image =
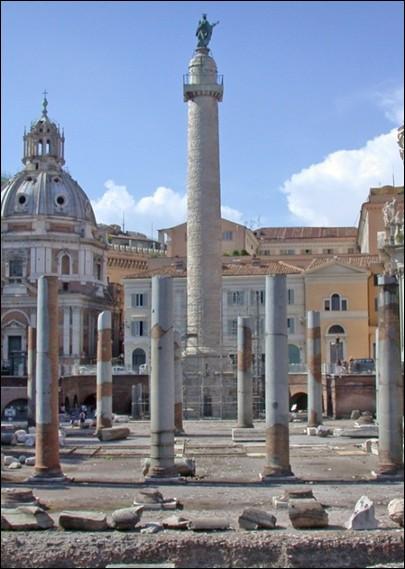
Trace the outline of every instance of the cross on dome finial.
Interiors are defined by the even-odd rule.
[[[47,117],[47,108],[48,102],[46,96],[48,94],[46,90],[44,90],[43,94],[44,96],[42,104],[43,106],[42,115],[45,117]]]

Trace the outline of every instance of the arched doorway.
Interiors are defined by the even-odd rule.
[[[146,363],[146,354],[144,350],[142,349],[138,348],[133,351],[132,356],[132,366],[133,370],[137,373],[139,373],[139,367],[144,364]]]
[[[5,407],[1,418],[7,421],[23,421],[27,420],[27,399],[17,399],[12,401]]]
[[[292,410],[293,406],[296,405],[294,409],[295,412],[305,410],[307,410],[307,394],[302,392],[293,395],[290,399],[290,410]]]
[[[96,408],[97,403],[96,402],[96,394],[89,394],[83,401],[82,405],[86,406],[87,408],[87,416],[93,417],[92,416],[94,415]]]

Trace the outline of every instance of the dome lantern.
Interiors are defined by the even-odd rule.
[[[60,132],[59,127],[49,119],[47,110],[48,102],[46,97],[47,91],[44,92],[42,115],[38,120],[33,122],[29,132],[24,134],[24,155],[22,161],[27,170],[47,170],[50,168],[61,167],[65,164],[64,155],[64,134]]]

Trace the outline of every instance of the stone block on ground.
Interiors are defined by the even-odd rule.
[[[284,494],[289,500],[305,499],[312,499],[316,500],[315,495],[314,497],[312,489],[302,488],[298,488],[294,489],[286,490]]]
[[[103,428],[98,430],[96,434],[100,441],[105,441],[120,440],[125,439],[129,436],[130,432],[129,428],[123,427],[113,427],[109,428]]]
[[[162,524],[155,522],[156,523],[153,522],[146,524],[144,528],[141,529],[141,533],[144,534],[152,534],[157,533],[163,530],[164,529]]]
[[[50,529],[54,527],[54,523],[52,519],[43,509],[36,506],[20,506],[14,509],[2,509],[2,529],[17,531],[40,530]]]
[[[30,466],[35,466],[35,457],[27,457],[25,460],[25,465]]]
[[[350,419],[353,420],[357,420],[361,415],[361,411],[359,410],[352,410],[351,412]]]
[[[318,425],[320,426],[316,427],[316,435],[322,437],[326,437],[331,435],[332,434],[332,430],[327,427],[323,425]]]
[[[190,521],[190,520],[180,516],[172,515],[162,521],[163,527],[166,529],[184,530],[188,529],[188,525]]]
[[[228,520],[224,518],[197,518],[190,521],[188,525],[188,528],[193,531],[222,531],[230,529],[230,524]]]
[[[15,457],[9,455],[5,455],[3,458],[3,463],[5,466],[9,466],[10,465],[14,462],[16,461]]]
[[[181,502],[175,498],[173,499],[166,499],[161,502],[157,503],[147,503],[134,501],[133,504],[136,507],[142,506],[145,511],[168,510],[174,510],[178,509],[182,510],[183,506]]]
[[[35,447],[35,434],[30,434],[26,436],[25,440],[24,445],[28,447]]]
[[[390,501],[388,505],[388,517],[396,523],[402,527],[404,527],[404,498],[398,498]]]
[[[18,443],[24,443],[27,436],[27,432],[23,429],[19,429],[14,432],[17,442]]]
[[[361,416],[357,418],[355,425],[356,427],[356,423],[362,425],[373,424],[374,422],[372,415],[362,415]]]
[[[114,415],[113,413],[113,423],[127,423],[129,420],[129,416],[127,415]]]
[[[1,444],[3,445],[12,446],[16,444],[17,442],[16,436],[15,436],[14,432],[9,432],[5,431],[7,432],[1,432]]]
[[[317,434],[317,427],[307,427],[306,432],[307,435],[310,436],[316,436]]]
[[[91,531],[100,531],[108,529],[107,519],[106,514],[101,512],[81,511],[62,511],[59,517],[59,524],[63,529],[68,530]]]
[[[152,504],[161,503],[165,500],[161,492],[155,488],[144,488],[146,489],[139,490],[136,495],[135,500],[137,503]]]
[[[294,528],[299,529],[322,528],[328,526],[328,514],[317,500],[313,499],[290,499],[288,506],[288,513],[292,524]]]
[[[140,521],[144,509],[142,505],[137,507],[124,508],[116,510],[112,513],[112,528],[119,530],[131,530],[135,528],[136,524]]]
[[[22,466],[20,462],[15,460],[8,466],[8,469],[20,469]]]
[[[359,425],[351,429],[342,429],[340,436],[344,437],[357,438],[363,438],[378,437],[378,425]]]
[[[32,489],[26,488],[6,488],[1,490],[1,508],[15,508],[21,505],[35,504],[37,500],[33,494]]]
[[[239,526],[240,528],[248,530],[269,529],[274,529],[276,525],[276,517],[268,512],[255,508],[246,508],[238,518]]]
[[[278,510],[281,509],[287,509],[288,507],[288,498],[287,498],[283,495],[279,496],[273,496],[272,499],[273,507]]]
[[[365,530],[376,529],[378,526],[378,522],[375,517],[374,505],[372,501],[366,496],[361,496],[356,505],[353,513],[348,521],[345,525],[347,529],[358,530]]]

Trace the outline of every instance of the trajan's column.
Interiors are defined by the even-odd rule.
[[[185,372],[189,379],[194,374],[193,387],[188,392],[196,408],[197,398],[204,405],[201,384],[198,388],[198,374],[206,376],[207,383],[214,383],[214,369],[219,369],[219,361],[221,338],[222,255],[221,248],[220,176],[219,157],[218,114],[218,102],[222,100],[223,92],[222,78],[218,76],[215,60],[209,55],[208,44],[211,38],[213,28],[217,23],[210,24],[204,14],[199,23],[196,33],[198,41],[194,55],[190,61],[184,83],[184,99],[188,104],[188,174],[187,187],[188,203],[187,226],[187,336]]]

